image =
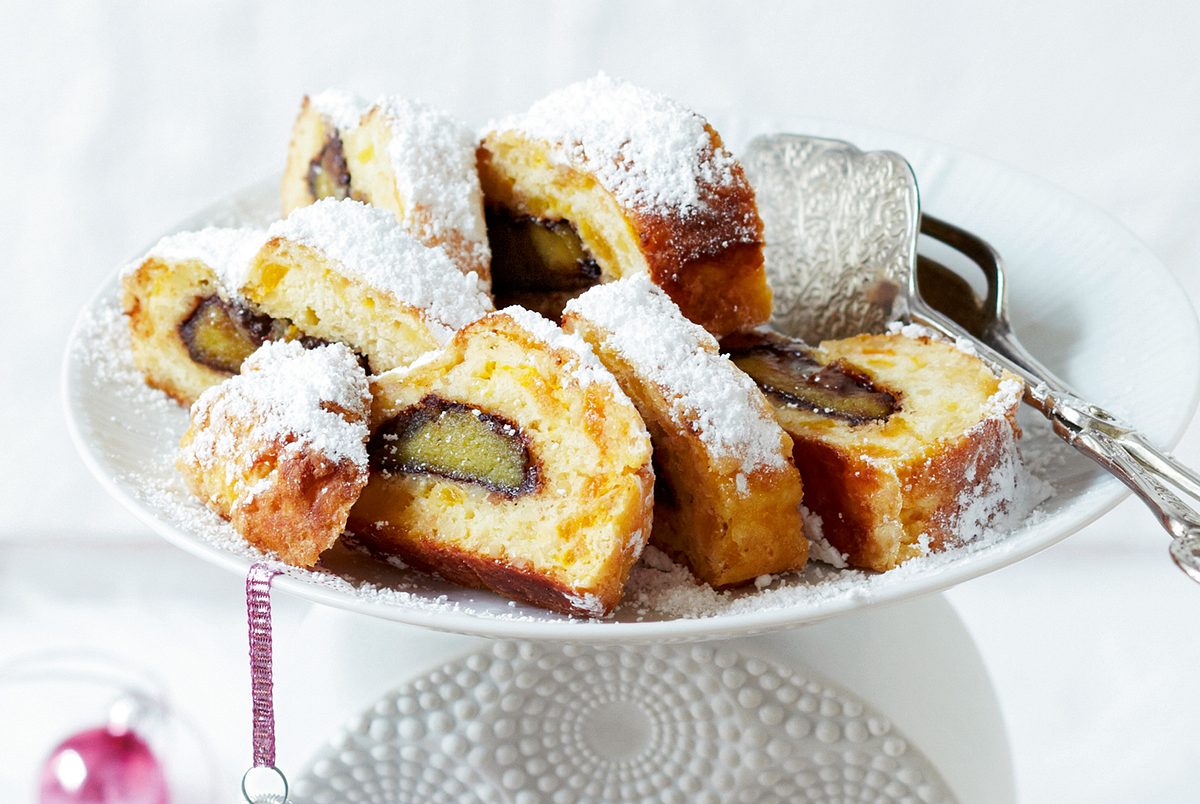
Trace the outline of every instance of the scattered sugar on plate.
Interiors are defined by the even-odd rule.
[[[805,528],[806,535],[810,543],[809,559],[823,562],[835,568],[843,569],[848,567],[848,555],[834,548],[825,537],[823,531],[823,520],[821,516],[813,512],[802,504],[800,509]]]

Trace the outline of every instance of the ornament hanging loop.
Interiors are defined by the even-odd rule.
[[[241,789],[243,796],[248,804],[287,804],[289,792],[288,780],[283,772],[273,765],[260,765],[251,768],[242,776]],[[282,792],[250,792],[251,787],[258,788],[267,783],[261,779],[269,773],[273,774],[275,785]]]

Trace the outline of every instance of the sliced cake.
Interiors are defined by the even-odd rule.
[[[636,405],[652,436],[656,477],[655,512],[651,542],[689,565],[698,577],[716,587],[737,584],[765,575],[801,568],[806,563],[808,545],[800,513],[802,479],[791,461],[792,441],[776,421],[770,405],[754,382],[719,352],[717,341],[704,329],[685,318],[675,304],[643,274],[593,288],[567,304],[563,327],[587,340]]]
[[[499,303],[520,303],[556,317],[565,302],[597,282],[644,274],[667,293],[687,317],[718,336],[767,321],[771,312],[771,294],[763,270],[762,227],[752,190],[740,166],[712,127],[698,114],[668,98],[602,74],[550,94],[526,112],[489,125],[478,154],[493,257],[493,284]]]
[[[585,344],[534,313],[513,307],[490,315],[460,330],[447,346],[402,369],[374,377],[370,443],[371,479],[351,514],[350,529],[371,548],[465,585],[486,588],[518,600],[567,613],[597,616],[607,613],[621,598],[626,579],[650,532],[654,479],[649,438],[635,408]]]
[[[778,420],[792,437],[794,461],[804,479],[806,507],[819,518],[824,539],[853,566],[884,571],[912,557],[971,540],[1011,510],[1019,481],[1018,429],[1015,419],[1023,388],[1017,377],[994,371],[976,356],[920,331],[862,336],[821,343],[817,348],[768,332],[732,336],[721,343],[737,365],[754,378],[773,403]]]

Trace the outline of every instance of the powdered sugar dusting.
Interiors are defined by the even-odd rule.
[[[362,116],[368,107],[368,102],[352,92],[334,89],[328,89],[309,97],[310,104],[317,112],[339,130],[344,131],[356,127],[359,123]]]
[[[580,611],[585,612],[594,618],[599,618],[605,613],[605,607],[600,599],[595,594],[589,593],[579,594],[569,593],[564,596],[569,604],[576,609]]]
[[[1000,429],[1002,436],[998,459],[987,474],[981,477],[976,464],[966,467],[966,477],[968,484],[956,498],[957,514],[953,529],[961,541],[968,542],[980,537],[990,527],[1003,526],[1011,516],[1011,509],[1017,506],[1020,494],[1021,470],[1019,454],[1016,449],[1016,436],[1010,427],[1002,425]],[[976,462],[982,456],[976,455]]]
[[[594,287],[566,305],[566,314],[579,316],[604,330],[605,345],[623,357],[637,373],[659,386],[670,405],[675,426],[691,429],[716,458],[736,458],[745,473],[761,467],[784,468],[789,462],[782,445],[783,434],[758,386],[719,351],[717,341],[706,330],[685,318],[672,300],[643,274]]]
[[[130,357],[128,327],[114,294],[83,313],[73,344],[70,364],[84,366],[81,378],[91,386],[76,391],[90,398],[88,419],[79,421],[80,431],[94,444],[93,453],[105,474],[143,509],[185,539],[251,562],[272,556],[248,545],[232,526],[195,499],[174,467],[176,446],[188,423],[187,413],[163,393],[148,387]],[[602,624],[733,616],[787,610],[843,611],[888,596],[891,590],[910,584],[914,578],[933,577],[982,557],[1027,549],[1031,539],[1040,539],[1049,514],[1039,507],[1053,492],[1043,480],[1023,474],[1018,498],[1001,522],[995,522],[967,544],[909,561],[893,571],[881,574],[832,567],[812,560],[805,570],[776,576],[769,587],[715,591],[653,546],[646,548],[627,585],[625,601]],[[369,605],[441,616],[464,615],[486,622],[578,624],[581,628],[595,621],[571,618],[523,605],[508,605],[488,593],[456,587],[433,576],[370,559],[349,548],[345,537],[314,569],[284,568],[285,574],[306,586]],[[1044,429],[1036,448],[1043,453],[1074,454]],[[1045,459],[1035,462],[1056,471],[1057,463]],[[132,448],[134,457],[120,457]],[[817,532],[808,521],[809,536]]]
[[[848,568],[848,555],[838,550],[829,543],[823,532],[823,520],[821,516],[811,511],[805,506],[801,505],[800,510],[805,526],[806,535],[810,542],[809,559],[821,561],[835,568]]]
[[[168,262],[178,262],[196,260],[205,264],[216,274],[226,293],[237,296],[246,279],[252,260],[265,241],[266,235],[264,230],[252,228],[233,228],[207,227],[200,230],[174,234],[163,238],[147,253],[145,258],[126,267],[125,272],[135,270],[145,259],[154,258]]]
[[[327,198],[293,211],[287,218],[272,225],[268,231],[268,237],[281,237],[314,248],[336,264],[348,276],[390,293],[403,302],[425,310],[434,320],[454,331],[492,310],[491,302],[481,289],[478,277],[473,271],[463,275],[442,249],[426,247],[407,234],[391,213],[350,199],[338,200]]]
[[[472,242],[476,256],[485,262],[490,256],[484,220],[482,193],[476,166],[477,139],[473,131],[455,118],[422,102],[397,96],[384,96],[374,103],[386,121],[391,136],[387,155],[395,173],[400,195],[408,202],[410,217],[413,206],[423,207],[429,214],[411,222],[420,232],[440,239],[453,230]]]
[[[285,443],[285,452],[317,452],[336,462],[347,460],[366,470],[367,408],[370,398],[366,374],[353,353],[341,343],[306,349],[297,341],[274,341],[265,343],[244,362],[240,373],[202,393],[192,408],[193,420],[209,422],[207,427],[198,428],[186,451],[199,466],[216,471],[245,452],[240,443],[250,432],[251,438]],[[331,406],[353,413],[348,419]]]
[[[515,322],[528,333],[551,348],[565,351],[573,356],[575,364],[568,368],[583,388],[596,382],[607,385],[620,398],[624,398],[624,393],[620,389],[615,379],[595,355],[589,344],[576,334],[564,332],[559,326],[537,313],[515,305],[503,309],[494,314],[506,316]]]
[[[1009,375],[1002,378],[996,391],[984,404],[984,415],[993,418],[1006,416],[1020,401],[1024,392],[1024,383],[1016,377]]]
[[[524,112],[490,124],[493,131],[515,130],[550,143],[556,155],[566,163],[594,174],[600,182],[622,205],[664,212],[684,212],[705,206],[705,189],[731,185],[737,181],[734,157],[724,148],[714,150],[704,119],[683,105],[661,95],[602,74],[553,92]]]
[[[1028,520],[1037,507],[1054,497],[1055,488],[1035,472],[1026,457],[1027,450],[1020,449],[1015,431],[1002,422],[1001,431],[1004,442],[1000,448],[1000,458],[986,475],[980,475],[977,465],[967,467],[967,478],[970,485],[962,490],[955,501],[959,509],[956,520],[952,526],[960,540],[966,543],[985,538],[992,532],[1012,529],[1023,520]],[[1002,416],[1020,396],[1024,384],[1014,380],[1016,388],[1002,389],[997,395],[1007,392],[1011,395],[1006,407],[997,407],[996,416]],[[1056,439],[1052,439],[1061,454],[1064,445]],[[981,422],[977,427],[984,427],[987,422]],[[1042,428],[1049,431],[1044,422]]]
[[[894,335],[900,335],[908,338],[915,339],[927,338],[932,340],[943,341],[946,340],[941,334],[930,328],[920,324],[914,323],[907,323],[900,321],[894,321],[887,324],[886,330],[887,334]]]
[[[889,323],[886,328],[887,334],[895,335],[897,334],[912,339],[927,339],[942,342],[949,342],[948,338],[936,330],[920,324],[895,321]],[[951,342],[959,351],[975,357],[979,356],[975,342],[968,336],[959,336]]]

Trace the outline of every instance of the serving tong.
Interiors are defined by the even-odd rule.
[[[1009,319],[1005,268],[997,251],[973,233],[920,211],[918,187],[911,166],[895,152],[864,152],[844,141],[790,134],[760,136],[751,142],[742,160],[755,189],[765,228],[765,261],[777,302],[772,324],[785,333],[812,342],[882,329],[891,320],[922,325],[951,339],[967,341],[982,359],[1025,380],[1024,401],[1047,417],[1057,435],[1121,480],[1153,511],[1171,536],[1170,553],[1177,566],[1200,583],[1200,475],[1150,443],[1141,433],[1106,410],[1083,399],[1022,347]],[[980,268],[986,281],[986,297],[978,298],[969,282],[942,263],[917,252],[918,232],[951,248]]]

